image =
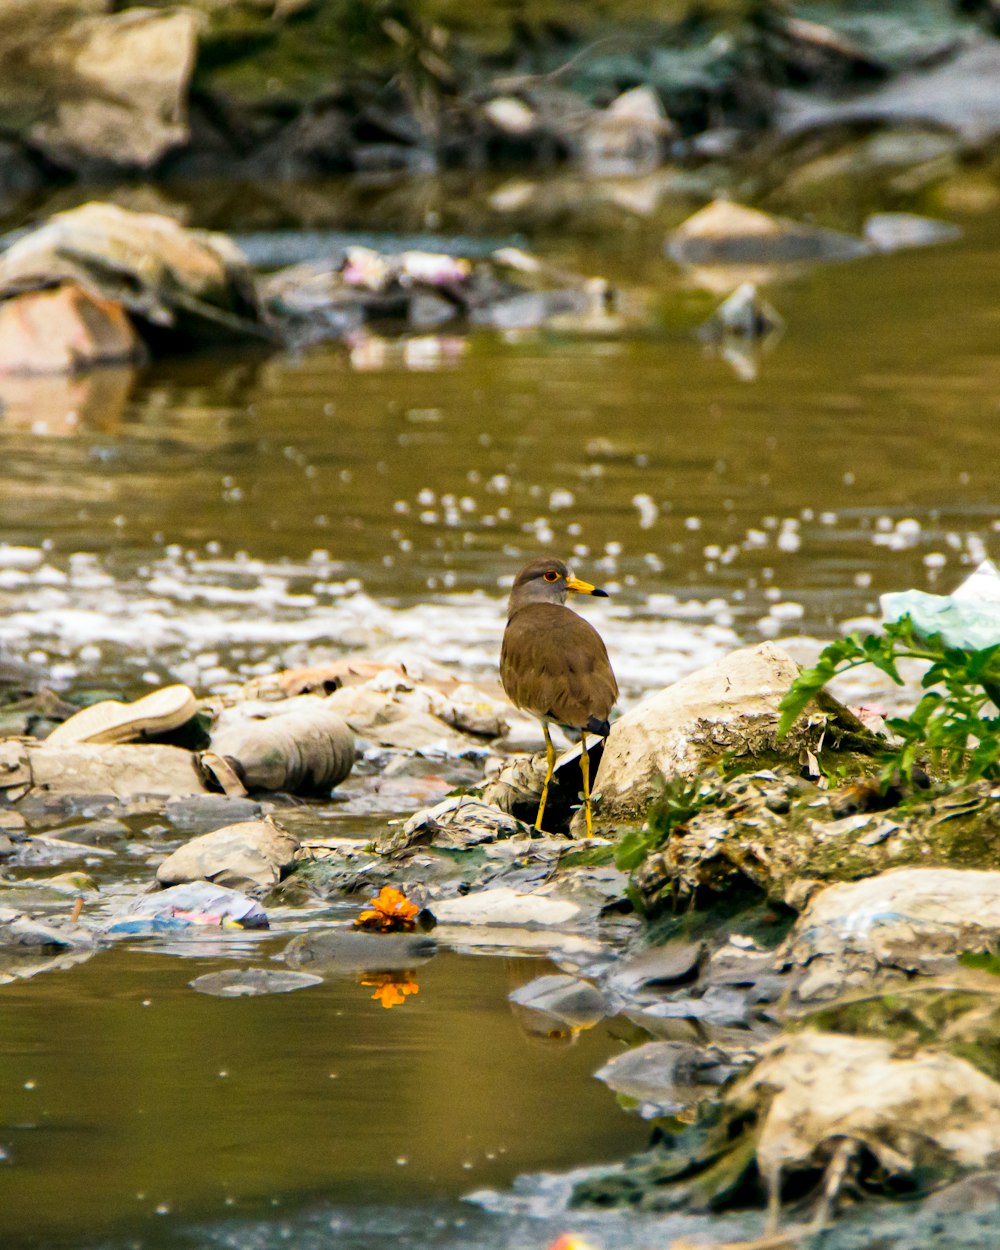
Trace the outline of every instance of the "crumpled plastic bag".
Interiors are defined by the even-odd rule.
[[[173,932],[195,926],[234,927],[252,929],[270,927],[266,913],[256,901],[237,891],[202,881],[178,885],[140,898],[129,907],[127,914],[107,927],[105,931],[110,936],[140,936]]]
[[[1000,644],[1000,570],[991,560],[985,560],[951,595],[938,595],[916,590],[887,593],[879,598],[884,623],[892,623],[909,616],[917,633],[927,638],[938,633],[945,645],[970,650],[979,650]]]

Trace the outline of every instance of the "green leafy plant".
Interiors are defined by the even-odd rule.
[[[883,781],[910,776],[917,761],[926,762],[934,772],[965,780],[1000,777],[1000,715],[987,715],[987,705],[1000,706],[1000,644],[978,651],[946,646],[939,635],[918,637],[909,616],[886,625],[881,635],[852,635],[825,647],[815,667],[802,671],[780,704],[779,736],[785,734],[810,702],[835,676],[865,664],[872,664],[902,686],[897,664],[902,657],[926,661],[930,665],[921,682],[925,692],[909,716],[888,718],[887,725],[900,743],[884,752]]]
[[[663,846],[672,833],[704,808],[718,802],[722,795],[713,772],[691,780],[681,777],[664,782],[660,796],[650,809],[646,824],[640,829],[629,831],[622,835],[615,847],[615,864],[620,871],[630,871],[639,866],[649,854]]]

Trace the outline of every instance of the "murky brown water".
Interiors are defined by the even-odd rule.
[[[683,291],[672,267],[652,251],[642,273],[635,258],[574,247],[577,265],[643,285],[651,319],[623,339],[549,334],[365,344],[352,353],[335,345],[268,360],[207,360],[72,381],[2,383],[0,535],[8,543],[44,546],[54,572],[44,596],[38,580],[3,576],[8,606],[28,612],[3,631],[19,646],[61,635],[52,652],[66,656],[90,635],[82,622],[54,624],[36,609],[67,606],[56,585],[71,552],[88,552],[132,611],[151,587],[182,615],[189,609],[226,609],[219,583],[244,592],[244,602],[301,618],[360,589],[383,605],[445,602],[457,622],[458,596],[481,590],[494,599],[522,558],[546,547],[573,555],[578,565],[611,586],[618,611],[678,620],[675,601],[710,604],[703,616],[747,633],[830,632],[838,621],[869,611],[881,590],[955,582],[964,564],[996,548],[1000,511],[994,483],[999,361],[994,283],[996,226],[979,221],[962,244],[824,268],[771,294],[789,326],[750,382],[694,341],[687,330],[705,299]],[[261,624],[258,659],[290,638],[268,639]],[[685,328],[662,328],[668,310]]]
[[[770,294],[788,324],[782,340],[758,360],[730,362],[698,345],[690,331],[712,306],[662,256],[654,227],[561,239],[551,223],[539,238],[553,259],[621,281],[648,311],[622,335],[553,333],[369,342],[275,357],[202,359],[70,381],[0,381],[0,607],[0,642],[70,684],[136,689],[171,676],[208,691],[256,672],[351,651],[426,655],[481,677],[494,671],[505,585],[522,560],[544,548],[572,556],[580,572],[608,586],[614,599],[591,610],[608,640],[627,700],[748,638],[808,632],[829,636],[843,620],[872,612],[881,590],[953,586],[969,565],[1000,548],[996,445],[1000,413],[999,224],[979,218],[958,245],[823,268]],[[187,980],[221,963],[117,950],[81,966],[0,989],[0,1140],[13,1162],[0,1168],[0,1241],[85,1246],[114,1233],[154,1245],[157,1228],[287,1209],[311,1196],[363,1204],[415,1203],[509,1180],[519,1172],[620,1155],[646,1136],[590,1074],[618,1044],[605,1026],[565,1050],[544,1049],[520,1035],[505,1003],[510,969],[502,960],[443,954],[421,975],[419,996],[386,1013],[353,981],[272,999],[224,1002],[191,993]]]
[[[506,1006],[507,992],[545,967],[536,961],[464,958],[444,951],[414,976],[420,991],[389,1011],[353,976],[304,991],[264,998],[224,1000],[192,992],[187,983],[196,975],[235,965],[231,955],[186,959],[117,948],[81,966],[4,988],[0,1027],[3,1093],[0,1138],[12,1159],[0,1172],[0,1242],[90,1244],[107,1235],[157,1234],[156,1223],[283,1212],[313,1195],[338,1204],[370,1206],[453,1196],[487,1185],[508,1185],[523,1169],[563,1167],[614,1157],[643,1143],[648,1130],[616,1108],[613,1096],[590,1075],[617,1046],[613,1026],[601,1026],[569,1046],[524,1037]]]

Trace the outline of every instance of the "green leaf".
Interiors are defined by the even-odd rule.
[[[649,842],[650,834],[648,830],[634,830],[625,833],[619,840],[615,848],[614,858],[616,867],[622,871],[630,871],[639,866],[645,858],[650,848]]]

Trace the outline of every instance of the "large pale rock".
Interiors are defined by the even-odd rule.
[[[869,992],[913,978],[913,974],[934,975],[956,970],[958,956],[966,952],[992,950],[1000,937],[1000,872],[939,868],[899,868],[868,879],[829,886],[812,899],[781,950],[787,964],[805,973],[795,989],[799,1001],[808,1002],[842,996],[849,992]]]
[[[34,59],[35,69],[50,76],[50,107],[27,129],[28,138],[54,162],[76,169],[103,164],[149,168],[169,149],[187,140],[186,97],[197,46],[198,16],[188,8],[168,10],[135,8],[121,13],[83,18],[48,39]]]
[[[129,319],[120,304],[97,296],[72,283],[54,289],[28,292],[0,303],[0,376],[26,374],[61,374],[82,371],[97,365],[128,362],[142,356],[142,346]]]
[[[803,743],[794,730],[784,741],[777,738],[778,705],[798,674],[798,666],[784,650],[767,641],[755,647],[740,649],[647,698],[613,724],[592,789],[600,798],[598,816],[601,822],[642,815],[662,779],[694,776],[708,764],[731,752],[742,756],[774,752],[786,755],[796,754]]]
[[[269,819],[242,822],[196,837],[169,855],[157,869],[156,878],[159,885],[168,886],[203,880],[235,889],[245,889],[252,886],[270,886],[275,884],[294,866],[299,840]]]
[[[942,1169],[996,1167],[1000,1164],[1000,1086],[966,1061],[948,1054],[925,1051],[897,1056],[892,1041],[807,1032],[781,1037],[770,1043],[755,1068],[734,1087],[726,1102],[739,1116],[755,1115],[758,1121],[757,1164],[765,1180],[776,1186],[782,1173],[824,1165],[840,1142],[856,1154],[865,1147],[890,1176],[909,1177]]]

